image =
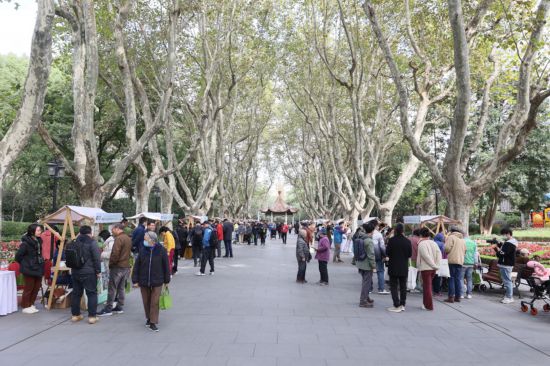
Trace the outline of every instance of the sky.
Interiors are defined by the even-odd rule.
[[[36,14],[37,5],[35,0],[12,0],[11,3],[0,2],[0,54],[4,54],[13,53],[20,56],[24,55],[28,56],[30,53],[30,49]],[[15,10],[14,1],[19,4],[18,10]]]

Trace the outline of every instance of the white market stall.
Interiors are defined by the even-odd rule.
[[[51,309],[54,291],[56,287],[58,276],[61,269],[61,260],[68,231],[72,241],[77,237],[74,228],[74,224],[87,224],[93,227],[95,224],[106,224],[120,222],[123,217],[123,213],[108,213],[99,208],[84,207],[67,205],[38,221],[46,227],[61,241],[58,249],[58,253],[54,267],[54,276],[51,285],[47,308]],[[56,224],[60,224],[63,223],[63,227],[61,235],[49,225]]]
[[[174,214],[165,213],[149,212],[143,212],[138,214],[131,217],[126,218],[132,220],[138,220],[143,217],[156,222],[160,222],[162,225],[166,224],[171,223],[174,217]]]

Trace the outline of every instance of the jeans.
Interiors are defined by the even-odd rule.
[[[73,290],[71,294],[71,312],[74,317],[80,315],[80,304],[82,295],[85,289],[88,300],[88,313],[89,317],[95,317],[97,312],[97,304],[98,300],[97,291],[97,276],[94,274],[73,274]]]
[[[473,286],[473,281],[472,277],[473,271],[473,266],[463,266],[461,276],[461,284],[464,283],[464,277],[466,280],[466,292],[467,296],[472,294]]]
[[[407,286],[407,276],[390,276],[390,286],[391,294],[394,306],[395,307],[402,306],[406,306]],[[399,287],[399,293],[398,290],[398,285]]]
[[[225,257],[233,257],[232,246],[232,241],[230,240],[224,240],[225,252]]]
[[[256,232],[254,235],[253,233],[254,240],[253,238],[254,244],[255,245],[257,246],[258,240],[258,236],[259,236]]]
[[[304,281],[305,279],[307,264],[307,262],[300,259],[298,259],[298,266],[297,281]]]
[[[499,267],[501,278],[502,279],[505,290],[505,297],[510,299],[513,298],[513,285],[511,276],[512,268]]]
[[[378,284],[378,290],[379,292],[384,291],[385,287],[384,270],[384,262],[380,261],[376,261],[376,265]]]
[[[425,308],[429,310],[433,310],[432,284],[433,276],[434,278],[436,270],[430,270],[426,271],[420,271],[423,283],[423,303]]]
[[[286,245],[287,237],[287,233],[281,233],[280,235],[284,245],[285,243]]]
[[[109,272],[108,297],[104,308],[111,310],[112,309],[113,301],[117,298],[117,307],[123,307],[125,299],[125,289],[126,279],[131,269],[129,268],[112,267]]]
[[[207,261],[209,262],[210,268],[210,273],[214,272],[214,249],[209,247],[204,247],[202,251],[201,262],[200,272],[204,274],[206,266]]]
[[[198,261],[200,260],[201,256],[201,247],[197,245],[193,245],[192,248],[193,259],[194,261],[195,266],[196,266]]]
[[[359,271],[362,276],[362,284],[360,298],[360,304],[366,304],[368,300],[370,300],[369,294],[369,290],[372,283],[373,271],[371,270],[359,270]]]
[[[319,263],[320,281],[322,284],[323,282],[328,284],[329,280],[328,275],[328,271],[327,266],[328,262],[319,260],[318,263]]]
[[[221,257],[221,244],[223,241],[224,240],[219,240],[216,247],[217,257]]]
[[[462,294],[463,284],[461,283],[462,277],[462,265],[456,264],[449,264],[450,273],[449,284],[448,296],[450,297],[459,298]]]

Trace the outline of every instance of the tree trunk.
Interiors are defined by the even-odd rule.
[[[391,208],[384,205],[385,206],[380,207],[379,212],[380,217],[381,221],[389,225],[390,226],[392,226],[393,206]]]
[[[149,200],[149,196],[150,192],[147,186],[147,176],[143,175],[138,168],[136,171],[135,197],[136,203],[136,214],[144,212],[148,212],[149,208],[148,206]]]
[[[487,208],[484,214],[481,218],[480,223],[480,233],[486,235],[490,235],[492,232],[493,225],[497,210],[499,198],[498,189],[494,186],[490,193],[490,200],[487,206]]]
[[[457,220],[461,222],[461,227],[465,234],[468,234],[469,226],[469,222],[470,212],[473,204],[469,198],[468,199],[469,195],[459,192],[455,190],[451,192],[446,197],[448,205],[449,218]]]

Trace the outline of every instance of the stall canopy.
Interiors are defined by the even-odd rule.
[[[143,212],[131,217],[128,217],[128,219],[138,219],[142,217],[147,217],[145,218],[153,220],[157,221],[161,221],[165,222],[168,221],[172,221],[174,217],[174,214],[161,213],[149,212]]]
[[[417,215],[415,216],[404,216],[403,218],[404,224],[409,224],[418,225],[422,227],[427,227],[434,235],[439,232],[443,232],[445,236],[447,231],[445,225],[460,225],[462,221],[455,220],[445,216],[441,215],[431,215],[423,216]]]
[[[90,221],[90,224],[111,223],[123,221],[123,213],[108,213],[99,208],[84,207],[67,205],[40,220],[40,222],[53,224],[64,223],[70,214],[70,220],[74,223],[79,223],[85,220]]]

